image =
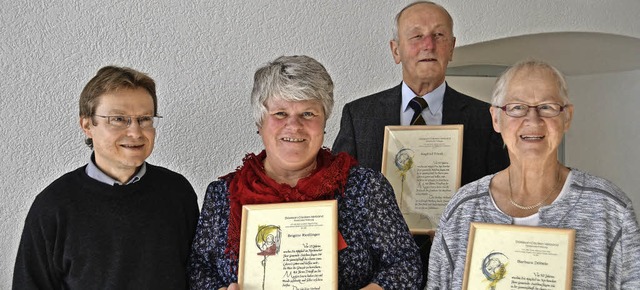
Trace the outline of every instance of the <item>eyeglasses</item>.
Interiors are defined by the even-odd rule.
[[[131,124],[134,118],[142,129],[155,128],[158,126],[161,116],[114,116],[94,115],[94,116],[103,118],[107,119],[107,123],[113,127],[117,129],[124,129],[128,128]]]
[[[534,108],[537,112],[540,117],[549,118],[557,116],[569,105],[562,105],[555,103],[547,103],[536,105],[529,105],[521,103],[510,103],[503,106],[494,106],[503,110],[505,114],[511,117],[518,118],[526,116],[530,108]]]

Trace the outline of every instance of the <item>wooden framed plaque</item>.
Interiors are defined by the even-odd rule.
[[[397,202],[411,232],[415,234],[431,233],[437,226],[440,217],[451,197],[460,187],[463,135],[463,125],[419,126],[385,126],[382,172],[392,185],[395,193]]]
[[[338,284],[337,271],[337,238],[338,234],[337,221],[337,202],[333,200],[325,201],[282,203],[243,206],[238,275],[238,282],[242,290],[261,289],[337,289]]]
[[[462,289],[539,289],[543,290],[560,289],[571,289],[574,246],[575,242],[575,229],[565,229],[481,223],[472,222],[470,228],[463,284]]]

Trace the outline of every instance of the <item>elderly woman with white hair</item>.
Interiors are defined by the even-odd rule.
[[[511,163],[509,167],[495,174],[486,176],[461,188],[452,198],[441,217],[432,248],[429,263],[427,289],[462,289],[470,222],[476,222],[576,229],[572,281],[572,288],[577,289],[640,289],[640,232],[631,201],[620,189],[610,182],[574,168],[569,168],[558,162],[558,148],[571,124],[574,109],[569,101],[565,79],[557,69],[543,61],[527,60],[518,63],[506,71],[497,81],[493,92],[491,114],[494,129],[501,134],[508,151]]]
[[[247,154],[242,164],[236,171],[222,177],[208,186],[193,244],[189,270],[191,289],[229,289],[237,287],[237,278],[242,205],[321,200],[338,200],[338,231],[345,242],[338,253],[338,284],[340,289],[417,289],[423,280],[423,275],[417,249],[396,203],[392,188],[386,179],[378,172],[358,166],[354,158],[345,153],[334,155],[322,146],[324,139],[324,129],[333,107],[333,83],[324,66],[308,56],[282,56],[257,70],[255,74],[251,102],[254,118],[265,149],[257,154]]]

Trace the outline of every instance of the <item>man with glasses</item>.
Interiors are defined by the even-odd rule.
[[[197,196],[189,182],[181,174],[144,162],[153,150],[157,124],[161,117],[157,113],[157,101],[154,81],[145,74],[129,68],[109,66],[100,69],[85,87],[80,96],[80,125],[86,136],[85,143],[94,151],[88,164],[64,175],[43,190],[36,198],[27,216],[17,256],[12,289],[187,289],[186,264],[198,216]]]

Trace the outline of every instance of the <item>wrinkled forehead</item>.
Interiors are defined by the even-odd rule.
[[[514,73],[507,87],[506,101],[521,101],[526,102],[533,101],[537,102],[548,101],[552,101],[557,102],[561,101],[559,81],[554,73],[550,72],[549,70],[537,68],[524,68]]]
[[[121,89],[114,90],[101,94],[96,100],[95,109],[106,110],[113,113],[137,113],[144,112],[145,114],[149,113],[153,114],[154,110],[154,104],[153,99],[146,89],[142,88],[119,88]]]
[[[278,109],[287,108],[303,108],[318,107],[322,108],[322,101],[315,99],[296,99],[295,97],[291,97],[275,96],[274,96],[266,100],[265,105],[269,109],[273,109],[280,108]]]
[[[453,26],[453,21],[449,13],[443,8],[435,4],[425,3],[422,3],[409,7],[401,13],[398,19],[398,26],[411,26],[418,22],[428,22],[434,25],[442,26],[452,30]]]

